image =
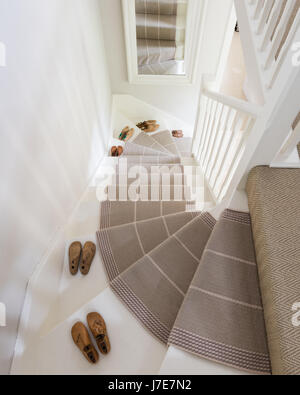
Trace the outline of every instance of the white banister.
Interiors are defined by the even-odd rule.
[[[210,91],[204,90],[201,97],[199,108],[199,116],[193,143],[193,153],[201,165],[207,181],[214,198],[217,202],[222,200],[226,196],[231,177],[236,164],[240,159],[248,137],[251,133],[256,121],[261,111],[260,107],[240,100]]]
[[[289,0],[285,2],[281,0],[257,0],[253,1],[245,0],[235,0],[236,9],[240,27],[241,37],[244,48],[248,48],[245,52],[245,59],[248,77],[252,90],[255,92],[250,99],[255,98],[258,104],[264,104],[268,99],[275,83],[278,78],[289,78],[282,71],[282,66],[284,61],[293,42],[298,41],[295,39],[300,27],[300,12],[299,0]]]

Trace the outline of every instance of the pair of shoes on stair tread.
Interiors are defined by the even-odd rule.
[[[173,137],[178,138],[183,138],[184,135],[182,130],[173,130],[172,133]]]
[[[122,155],[124,150],[122,146],[117,146],[119,147],[113,146],[111,149],[111,156],[114,157],[118,157]]]
[[[92,341],[87,328],[82,322],[77,322],[72,328],[71,332],[73,340],[75,344],[79,349],[87,360],[92,364],[96,364],[99,360],[99,355]],[[103,318],[100,314],[94,312],[87,315],[87,321],[89,329],[95,340],[97,344],[99,350],[102,354],[107,355],[110,351],[111,348],[109,338],[107,332],[106,324]]]
[[[78,273],[78,269],[84,275],[88,274],[94,258],[96,253],[96,245],[91,242],[86,242],[82,248],[81,242],[75,241],[77,242],[73,242],[69,248],[69,266],[70,272],[74,277]]]
[[[131,130],[129,126],[128,126],[124,128],[120,134],[119,139],[120,140],[126,142],[132,137],[134,133],[134,129],[132,128]]]
[[[145,121],[138,124],[137,123],[137,127],[147,133],[151,133],[157,131],[160,127],[160,125],[158,125],[156,120],[148,120],[150,121]]]

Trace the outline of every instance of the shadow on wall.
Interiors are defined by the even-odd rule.
[[[16,0],[2,0],[0,4],[0,39],[6,46],[6,67],[0,67],[0,145],[1,161],[0,172],[2,184],[0,191],[1,225],[0,232],[0,301],[7,306],[7,327],[0,327],[0,374],[9,371],[27,283],[35,268],[42,258],[58,230],[62,228],[85,189],[90,178],[107,150],[111,131],[111,94],[100,20],[99,2],[95,0],[27,0],[23,2]],[[57,269],[63,260],[63,247]]]

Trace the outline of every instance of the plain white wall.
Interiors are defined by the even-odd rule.
[[[207,74],[213,79],[218,70],[220,58],[232,7],[233,0],[207,0],[207,12],[204,29],[204,39],[202,49],[202,54],[198,72],[199,76],[199,82],[192,86],[161,86],[135,85],[129,84],[128,79],[127,64],[123,22],[122,5],[122,0],[99,0],[101,7],[101,15],[103,20],[105,44],[107,49],[108,58],[112,89],[114,94],[128,94],[159,108],[181,119],[185,122],[193,125],[196,117],[197,108],[200,90],[201,76]]]
[[[8,373],[14,348],[19,319],[28,280],[57,232],[65,223],[85,189],[100,160],[106,152],[111,134],[111,93],[98,0],[0,0],[0,41],[6,45],[7,67],[0,67],[0,174],[1,178],[0,199],[0,302],[5,303],[7,308],[7,328],[0,328],[0,373]]]

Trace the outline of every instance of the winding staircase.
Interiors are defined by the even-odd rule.
[[[40,269],[31,281],[27,298],[29,307],[24,312],[11,373],[52,374],[240,374],[247,373],[300,374],[300,334],[297,315],[299,309],[300,195],[300,163],[297,148],[300,139],[299,102],[300,72],[290,60],[292,44],[300,40],[299,1],[235,0],[243,44],[247,49],[246,60],[253,104],[212,92],[202,84],[197,121],[192,139],[173,140],[169,126],[149,136],[135,129],[135,134],[124,148],[124,155],[119,159],[106,157],[59,242],[60,248],[65,248],[64,263],[55,247],[47,259],[52,264]],[[95,366],[89,365],[74,346],[70,333],[73,324],[95,309],[106,319],[112,346],[112,352]],[[68,270],[68,247],[75,240],[96,242],[97,253],[89,276],[72,278]],[[122,125],[134,126],[137,120],[120,117]],[[140,182],[132,188],[129,178],[141,173]],[[141,192],[152,201],[132,201],[131,196],[140,197]],[[132,176],[124,178],[124,158]],[[111,200],[98,202],[108,192]],[[58,282],[54,281],[57,272],[61,274]]]

